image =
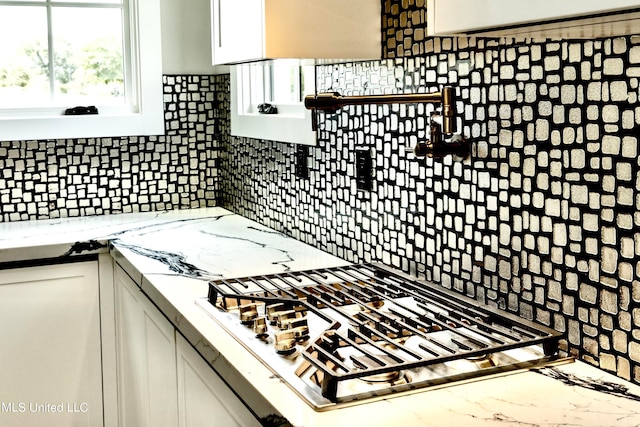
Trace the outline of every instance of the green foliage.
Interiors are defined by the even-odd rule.
[[[5,68],[0,69],[0,86],[7,87],[18,87],[22,88],[27,87],[31,79],[31,75],[28,71],[21,67],[12,68],[10,69],[5,67]]]
[[[105,84],[109,84],[113,82],[123,83],[123,59],[121,53],[113,48],[116,40],[100,40],[96,39],[83,49],[83,68],[86,70],[91,70],[95,79],[95,83],[101,82]]]
[[[88,41],[82,46],[72,46],[68,41],[57,41],[54,48],[53,78],[58,92],[84,94],[97,92],[118,95],[124,83],[122,49],[121,44],[114,39],[94,39]],[[0,70],[0,87],[17,87],[24,88],[33,82],[51,79],[50,72],[48,47],[40,43],[33,43],[24,47],[24,53],[23,62],[28,66],[17,66],[13,64],[5,64]]]

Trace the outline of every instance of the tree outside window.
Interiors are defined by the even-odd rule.
[[[0,108],[20,108],[50,106],[100,105],[116,105],[125,103],[125,88],[123,26],[123,11],[121,0],[101,3],[93,2],[68,4],[60,1],[35,1],[26,6],[24,0],[0,0],[0,38],[4,41],[0,46]]]

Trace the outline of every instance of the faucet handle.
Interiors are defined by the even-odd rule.
[[[418,142],[414,148],[414,153],[416,157],[420,157],[443,158],[448,155],[453,155],[454,160],[461,161],[466,159],[469,157],[471,150],[471,142],[459,134],[454,134],[449,143],[440,139],[437,142],[433,140],[428,140],[424,142]]]

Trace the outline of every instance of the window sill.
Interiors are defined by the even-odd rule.
[[[258,139],[269,140],[307,145],[316,145],[316,132],[311,130],[311,118],[309,113],[302,117],[298,116],[254,114],[232,114],[231,121],[231,135]]]
[[[312,112],[306,109],[302,103],[290,105],[281,110],[286,114],[260,114],[243,112],[238,99],[243,88],[239,81],[235,67],[231,68],[231,135],[235,136],[314,146],[316,145],[316,132],[312,130]]]
[[[24,140],[69,139],[101,137],[109,137],[153,135],[165,134],[162,103],[161,99],[153,103],[160,107],[150,108],[142,114],[85,115],[77,116],[58,116],[26,118],[10,118],[0,119],[0,129],[1,139],[5,141]]]

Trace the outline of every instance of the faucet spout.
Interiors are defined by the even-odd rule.
[[[340,108],[350,105],[381,104],[406,103],[438,103],[442,104],[442,110],[443,122],[442,131],[446,134],[452,134],[456,132],[456,98],[454,88],[446,86],[440,91],[428,93],[404,94],[371,95],[357,96],[344,96],[337,92],[320,93],[315,95],[309,95],[305,97],[304,104],[307,109],[332,113],[337,112]]]
[[[441,111],[432,113],[431,118],[437,117],[441,119],[441,123],[431,120],[430,129],[430,139],[424,142],[419,142],[414,149],[414,154],[418,157],[426,157],[442,158],[448,155],[452,155],[457,159],[464,160],[470,155],[470,143],[460,135],[456,135],[457,129],[456,98],[455,90],[451,87],[447,86],[440,91],[428,93],[351,96],[344,96],[337,92],[329,92],[305,96],[304,103],[306,109],[328,113],[336,113],[340,108],[350,105],[407,103],[432,103],[441,104]],[[317,127],[317,118],[315,113],[312,117],[312,126],[315,131]],[[451,139],[445,142],[445,137]]]
[[[405,103],[418,103],[422,102],[435,103],[442,102],[445,97],[443,93],[447,93],[446,97],[450,99],[454,96],[452,88],[448,87],[441,92],[406,94],[369,95],[355,96],[344,96],[337,92],[329,92],[306,96],[304,101],[306,109],[316,109],[322,111],[334,112],[343,107],[349,105],[380,104]]]

